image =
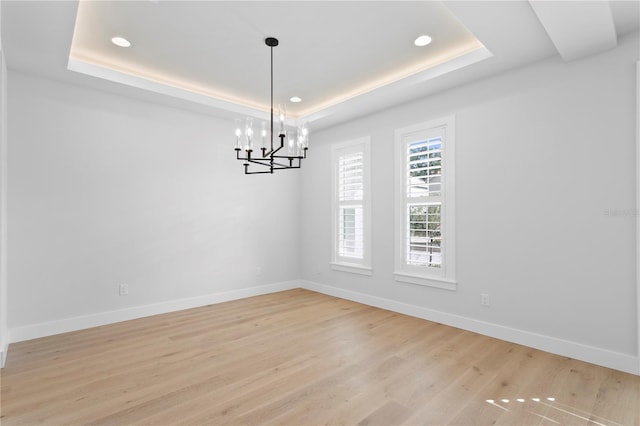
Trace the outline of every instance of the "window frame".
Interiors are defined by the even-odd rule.
[[[331,172],[332,194],[332,249],[331,266],[333,270],[371,276],[373,272],[371,263],[371,178],[370,137],[363,137],[344,142],[332,144],[332,168]],[[362,200],[363,218],[363,255],[361,259],[345,256],[340,256],[338,247],[339,241],[340,212],[342,208],[354,203],[347,201],[343,202],[339,201],[339,160],[341,156],[352,154],[357,152],[363,152],[363,196]]]
[[[456,291],[457,287],[455,275],[456,270],[455,249],[455,116],[451,115],[395,130],[395,268],[394,275],[395,281]],[[411,265],[407,263],[407,245],[409,206],[425,204],[440,204],[440,219],[442,263],[439,268]],[[407,151],[409,144],[437,137],[441,134],[441,191],[439,196],[420,196],[412,197],[408,196]]]

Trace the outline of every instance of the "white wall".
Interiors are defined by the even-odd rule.
[[[471,324],[474,329],[492,330],[503,338],[510,334],[524,337],[519,341],[540,347],[534,340],[553,343],[545,346],[597,352],[599,356],[616,358],[609,365],[635,372],[638,357],[635,286],[635,198],[635,63],[638,58],[638,34],[620,40],[619,48],[600,55],[568,63],[554,59],[448,91],[314,134],[310,158],[303,172],[303,278],[330,292],[356,295],[364,300],[383,300],[423,308],[457,324]],[[393,282],[394,129],[455,113],[456,127],[457,241],[458,288],[455,292]],[[331,245],[330,182],[330,144],[371,135],[373,179],[373,278],[331,270],[329,266]],[[492,307],[487,308],[480,305],[480,293],[489,293]]]
[[[4,366],[7,353],[8,344],[7,313],[7,71],[2,43],[0,39],[0,367]]]
[[[9,71],[9,162],[8,215],[11,224],[8,241],[9,325],[12,341],[43,333],[42,324],[157,303],[233,291],[296,279],[300,276],[297,244],[299,183],[296,174],[245,176],[240,162],[235,160],[233,122]],[[129,296],[118,296],[118,284],[129,284]],[[14,336],[14,330],[37,329]]]

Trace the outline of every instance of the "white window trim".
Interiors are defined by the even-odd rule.
[[[345,142],[332,144],[332,167],[331,171],[332,183],[332,254],[331,267],[333,270],[364,275],[371,276],[373,272],[371,264],[371,242],[372,238],[371,231],[371,178],[370,137],[364,137]],[[338,156],[351,150],[356,153],[358,147],[362,147],[363,155],[363,176],[364,180],[363,203],[363,219],[364,223],[363,234],[363,258],[360,260],[338,256],[338,215],[339,203],[338,199],[337,178]]]
[[[395,130],[395,268],[394,277],[396,281],[406,283],[426,286],[455,291],[457,287],[455,276],[456,268],[455,249],[455,115],[445,117]],[[406,226],[405,198],[407,194],[405,165],[406,157],[406,139],[415,134],[426,133],[437,128],[444,128],[445,134],[442,150],[443,184],[441,226],[443,237],[442,244],[444,264],[437,270],[410,266],[405,263],[404,231]]]
[[[640,211],[640,117],[637,112],[640,111],[640,61],[637,61],[636,66],[637,77],[636,92],[636,178],[636,212]],[[637,292],[636,290],[637,304],[636,312],[637,318],[637,328],[638,338],[637,342],[638,348],[638,367],[637,374],[640,375],[640,215],[636,214],[636,282]]]
[[[339,263],[331,262],[331,268],[334,270],[345,272],[369,276],[372,276],[373,272],[372,268],[362,266],[355,264]]]

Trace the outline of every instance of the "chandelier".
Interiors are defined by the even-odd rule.
[[[289,136],[285,127],[285,114],[283,109],[279,107],[279,130],[277,134],[279,141],[274,145],[274,119],[273,96],[273,48],[279,45],[278,39],[271,37],[265,38],[265,44],[270,47],[271,59],[271,93],[270,128],[268,132],[266,122],[262,122],[259,142],[254,136],[253,123],[252,118],[247,118],[244,127],[241,120],[236,120],[236,127],[235,131],[236,141],[235,151],[238,160],[244,161],[244,174],[257,174],[272,173],[276,170],[293,169],[301,168],[301,159],[305,159],[308,148],[308,130],[305,122],[299,125],[295,136]],[[257,170],[249,170],[250,165],[256,165],[264,167]]]

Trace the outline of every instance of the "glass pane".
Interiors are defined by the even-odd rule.
[[[439,268],[442,264],[442,255],[441,246],[442,242],[441,227],[441,205],[437,204],[418,204],[414,205],[409,205],[407,214],[408,224],[406,263],[412,265]]]

